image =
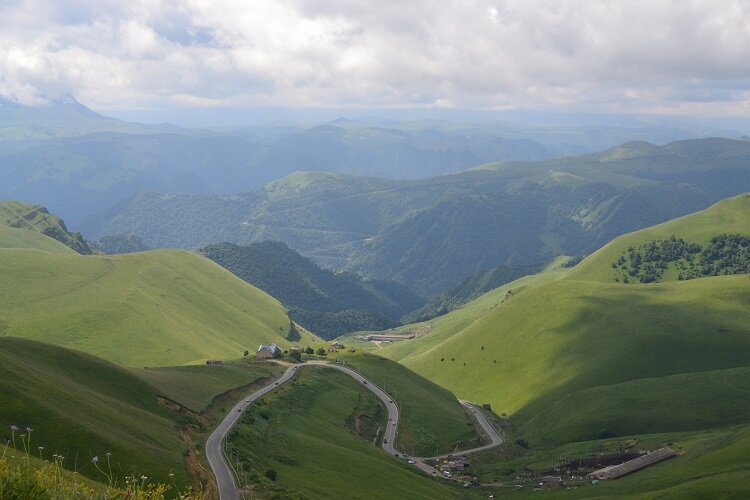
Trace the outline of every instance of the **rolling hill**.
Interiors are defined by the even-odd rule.
[[[750,276],[745,274],[646,284],[620,284],[613,281],[611,264],[623,248],[665,235],[706,240],[717,233],[748,231],[749,197],[742,195],[721,202],[704,211],[622,237],[586,259],[569,272],[525,288],[514,282],[502,288],[515,289],[504,301],[482,309],[477,305],[499,295],[492,292],[434,321],[436,325],[455,325],[444,329],[421,325],[410,327],[425,332],[420,338],[383,348],[377,353],[395,358],[408,367],[454,392],[461,398],[490,403],[495,411],[509,414],[521,429],[519,433],[535,448],[608,436],[699,430],[747,422],[750,409],[739,395],[748,390],[746,386],[750,343]]]
[[[571,279],[590,281],[613,282],[617,274],[612,266],[630,247],[636,248],[650,242],[665,240],[675,236],[692,243],[705,244],[713,237],[720,234],[750,234],[750,194],[746,193],[725,200],[697,213],[692,214],[618,238],[607,244],[587,259],[580,263],[570,275]],[[670,279],[675,279],[676,275],[672,274]]]
[[[33,249],[52,253],[77,254],[74,250],[54,239],[37,232],[5,226],[0,226],[0,248]]]
[[[63,220],[50,213],[45,207],[34,205],[19,201],[0,202],[0,227],[7,227],[27,230],[37,232],[56,240],[80,254],[88,255],[92,253],[91,249],[79,233],[71,233],[67,228]],[[33,238],[27,234],[27,239]],[[52,248],[49,244],[45,248]],[[29,244],[34,244],[29,240]]]
[[[0,333],[77,349],[125,366],[160,366],[202,362],[209,358],[240,358],[245,350],[253,350],[261,343],[275,342],[281,346],[289,346],[290,319],[280,303],[207,259],[196,254],[177,250],[163,250],[116,256],[85,256],[14,249],[0,249]],[[314,339],[304,331],[303,340],[314,343]]]
[[[285,497],[328,498],[456,498],[460,493],[455,486],[445,481],[426,477],[372,445],[379,425],[387,425],[385,413],[374,396],[346,375],[313,368],[301,369],[297,380],[268,395],[243,415],[238,425],[228,436],[229,452],[238,457],[237,465],[244,473],[242,477],[261,495]]]
[[[0,392],[4,395],[0,415],[5,427],[12,424],[23,428],[33,427],[32,443],[35,454],[38,446],[44,447],[47,456],[56,453],[64,455],[66,467],[98,480],[105,480],[90,462],[93,456],[104,458],[108,452],[119,477],[136,470],[167,482],[169,473],[175,473],[179,483],[186,484],[187,478],[182,457],[186,448],[176,429],[185,417],[158,404],[156,390],[127,370],[89,355],[46,344],[15,338],[0,338]]]
[[[318,172],[298,172],[266,185],[263,189],[235,197],[200,195],[162,195],[145,192],[81,224],[86,234],[94,238],[109,234],[137,234],[146,245],[196,248],[220,241],[242,244],[266,240],[281,241],[320,264],[338,270],[351,270],[375,279],[391,279],[407,285],[424,297],[435,294],[496,266],[537,265],[559,255],[589,254],[619,235],[657,224],[704,208],[721,199],[750,190],[750,174],[745,166],[750,158],[750,140],[700,139],[657,146],[643,142],[629,143],[599,153],[537,162],[505,162],[486,164],[463,173],[420,180],[387,180]]]
[[[404,286],[394,282],[380,281],[366,281],[350,273],[337,273],[323,269],[282,243],[266,241],[242,247],[226,243],[207,246],[198,251],[202,254],[251,284],[263,290],[283,303],[289,310],[295,321],[324,338],[334,338],[346,333],[362,330],[382,330],[399,324],[400,317],[422,305],[424,301]]]
[[[278,373],[279,368],[267,364],[233,363],[222,366],[198,366],[150,369],[127,369],[81,352],[25,339],[3,336],[0,340],[0,393],[4,396],[0,409],[0,420],[7,427],[15,424],[26,435],[26,427],[32,427],[32,454],[49,460],[55,454],[64,456],[64,467],[106,484],[108,480],[92,465],[91,458],[98,456],[105,471],[108,456],[114,475],[113,482],[121,485],[125,475],[147,474],[151,480],[171,483],[170,472],[181,489],[196,480],[195,456],[188,434],[210,429],[211,419],[204,411],[215,398],[232,389],[245,386]],[[20,438],[16,435],[17,449],[22,450]]]

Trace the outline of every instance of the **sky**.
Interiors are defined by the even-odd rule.
[[[25,104],[38,105],[67,93],[95,110],[112,114],[242,108],[294,109],[533,110],[604,113],[643,113],[692,116],[750,117],[750,2],[742,0],[490,0],[183,0],[0,0],[0,95]]]

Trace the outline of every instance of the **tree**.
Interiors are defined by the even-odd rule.
[[[316,354],[319,356],[325,356],[326,354],[326,350],[322,347],[321,347],[317,349]]]
[[[298,351],[292,351],[289,355],[290,358],[296,361],[301,361],[301,353]]]
[[[249,351],[247,350],[245,350],[243,356],[247,357],[249,355]]]
[[[273,469],[269,469],[265,471],[265,476],[272,481],[276,481],[277,476],[277,472]]]
[[[308,345],[305,349],[305,353],[309,355],[310,355],[314,354],[314,350],[309,346]]]

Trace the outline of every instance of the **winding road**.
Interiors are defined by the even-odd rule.
[[[244,411],[254,402],[294,377],[300,366],[321,366],[336,369],[345,373],[353,378],[376,395],[386,405],[389,420],[384,432],[383,449],[395,457],[403,456],[394,446],[399,422],[399,408],[390,395],[354,370],[340,365],[323,362],[308,362],[291,366],[275,381],[251,394],[236,404],[225,418],[210,435],[205,446],[206,456],[216,478],[220,500],[239,500],[239,494],[234,479],[234,473],[227,461],[223,449],[226,436],[239,419]],[[462,450],[460,454],[468,454],[486,450],[502,444],[503,440],[480,409],[468,402],[460,401],[463,406],[469,410],[491,440],[490,444],[467,450]],[[429,475],[435,475],[435,469],[424,462],[434,457],[424,458],[412,457],[413,465]]]

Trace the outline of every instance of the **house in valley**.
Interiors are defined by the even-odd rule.
[[[272,343],[268,345],[260,345],[257,350],[255,356],[256,358],[265,359],[271,359],[280,357],[282,353],[281,349],[277,345]]]

